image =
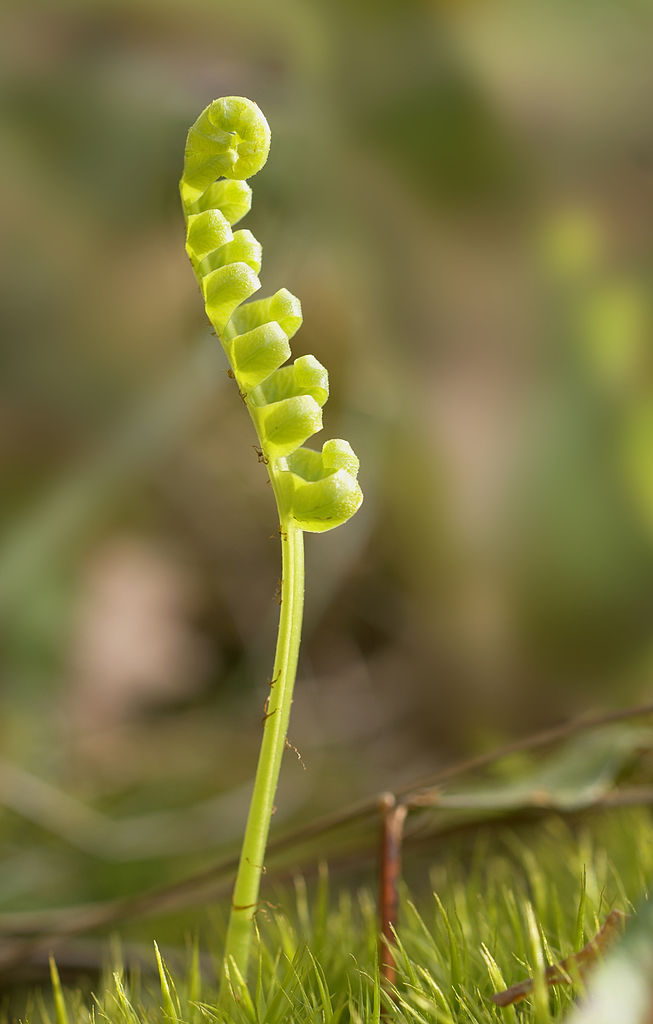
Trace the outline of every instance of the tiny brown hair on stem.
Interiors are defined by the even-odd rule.
[[[246,858],[248,863],[260,870],[263,874],[267,873],[267,867],[263,864],[261,865],[253,864],[249,857],[247,858]]]
[[[294,752],[296,756],[304,771],[306,771],[306,765],[297,747],[289,741],[286,736],[285,743],[285,747],[290,750]]]
[[[243,905],[236,904],[232,902],[232,906],[234,910],[239,911],[253,909],[255,914],[256,914],[262,911],[271,910],[277,910],[279,905],[266,900],[260,900],[254,903]]]

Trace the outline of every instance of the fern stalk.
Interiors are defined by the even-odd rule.
[[[304,594],[304,550],[302,529],[288,523],[282,534],[282,567],[281,606],[275,660],[256,775],[241,852],[227,934],[225,955],[233,958],[244,975],[247,967],[251,937],[251,921],[258,904],[260,881],[282,758],[285,747],[300,645]]]

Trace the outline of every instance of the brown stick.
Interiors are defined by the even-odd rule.
[[[571,984],[578,976],[583,977],[600,956],[622,928],[629,915],[615,909],[609,915],[596,936],[592,939],[579,951],[545,968],[544,976],[547,986],[558,984]],[[506,1007],[524,999],[533,992],[535,985],[534,979],[529,978],[491,996],[492,1002],[501,1007]]]
[[[385,989],[395,983],[396,967],[393,947],[398,921],[399,884],[401,873],[401,859],[403,827],[407,812],[407,806],[397,803],[395,796],[391,793],[383,793],[379,799],[379,806],[382,817],[382,834],[380,854],[380,883],[379,906],[380,928],[379,961],[380,975]]]

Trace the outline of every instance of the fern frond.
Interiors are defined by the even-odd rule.
[[[348,520],[362,503],[362,493],[357,482],[358,462],[348,443],[339,439],[325,442],[320,452],[302,447],[306,441],[322,428],[322,407],[329,396],[328,372],[313,356],[304,355],[287,365],[291,354],[290,341],[303,322],[300,301],[285,288],[266,298],[249,301],[260,288],[261,246],[249,230],[232,231],[232,227],[251,207],[251,190],[245,181],[264,167],[268,154],[271,134],[266,119],[256,104],[244,97],[228,97],[212,101],[189,130],[180,189],[187,227],[186,249],[202,291],[206,311],[230,363],[231,369],[251,416],[274,489],[282,525],[289,518],[304,531],[324,532]]]

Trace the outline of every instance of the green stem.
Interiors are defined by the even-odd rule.
[[[252,920],[258,908],[260,882],[282,758],[284,753],[300,644],[304,595],[304,564],[303,531],[296,524],[282,522],[280,530],[282,545],[281,607],[276,652],[268,704],[263,726],[263,736],[233,896],[225,949],[225,963],[233,963],[245,980],[247,975],[252,933]]]

